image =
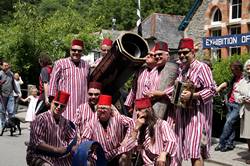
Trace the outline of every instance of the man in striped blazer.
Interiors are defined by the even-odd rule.
[[[180,72],[177,81],[185,82],[186,83],[190,83],[194,85],[194,89],[184,89],[180,95],[181,101],[184,101],[190,104],[183,107],[177,105],[176,114],[176,125],[175,125],[178,144],[179,144],[179,151],[178,155],[180,162],[184,159],[185,160],[191,159],[192,165],[196,166],[200,166],[204,165],[203,159],[209,158],[209,152],[211,145],[212,116],[213,110],[213,104],[212,100],[215,93],[215,86],[211,70],[209,66],[197,60],[195,54],[194,47],[194,43],[193,39],[189,38],[182,38],[179,43],[179,50],[178,52],[180,64]]]
[[[134,123],[132,119],[123,115],[118,114],[114,115],[111,109],[112,97],[108,95],[100,95],[99,100],[97,106],[97,115],[98,119],[94,118],[87,123],[82,135],[82,142],[91,140],[92,141],[96,141],[100,143],[105,153],[105,158],[109,161],[109,165],[125,165],[130,163],[130,157],[129,152],[131,149],[130,147],[126,146],[128,137],[131,133],[132,128],[134,127]]]
[[[156,66],[157,61],[155,60],[153,52],[149,52],[149,53],[146,57],[146,64],[142,66],[139,70],[135,75],[133,81],[132,87],[128,95],[124,104],[126,106],[130,113],[133,113],[133,119],[136,119],[136,113],[134,110],[134,103],[135,99],[146,97],[147,94],[150,90],[153,85],[151,83],[153,78],[152,77],[153,75],[157,75],[154,73],[157,73]]]
[[[76,113],[78,106],[86,102],[87,102],[87,80],[89,72],[89,64],[87,63],[83,60],[81,58],[84,47],[84,44],[82,40],[75,39],[71,42],[70,57],[62,59],[56,61],[52,71],[49,86],[49,96],[55,96],[56,91],[61,90],[67,92],[71,94],[67,105],[66,110],[63,114],[64,117],[72,121]]]
[[[68,93],[62,91],[58,91],[53,101],[52,101],[50,110],[45,112],[38,115],[31,125],[30,140],[28,144],[26,160],[28,165],[33,166],[71,166],[72,158],[70,154],[73,146],[76,142],[76,131],[73,123],[62,116],[62,114],[65,110],[70,96]]]

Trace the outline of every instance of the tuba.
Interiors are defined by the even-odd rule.
[[[124,33],[119,36],[112,45],[111,49],[98,65],[93,71],[90,76],[90,81],[94,81],[101,82],[103,86],[102,93],[112,95],[114,103],[119,97],[119,90],[135,71],[139,69],[145,62],[144,57],[148,54],[149,50],[148,44],[143,38],[136,34],[131,32],[127,32],[129,33]]]

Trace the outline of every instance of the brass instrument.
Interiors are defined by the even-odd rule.
[[[144,57],[148,54],[149,50],[148,44],[143,38],[136,34],[131,32],[127,32],[129,33],[124,33],[119,36],[112,45],[111,49],[94,70],[90,76],[90,81],[96,81],[101,82],[103,86],[102,93],[112,95],[114,104],[119,97],[119,90],[135,71],[139,69],[145,62]]]
[[[178,107],[185,108],[191,108],[192,106],[192,98],[193,96],[191,95],[190,99],[188,101],[186,100],[181,99],[181,95],[184,90],[190,91],[191,93],[192,94],[194,93],[195,87],[194,89],[194,84],[189,80],[188,80],[184,82],[182,81],[175,81],[174,90],[173,94],[172,95],[171,103],[172,103]]]

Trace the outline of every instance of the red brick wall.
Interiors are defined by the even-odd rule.
[[[229,34],[228,27],[229,23],[230,24],[229,20],[230,14],[230,0],[225,0],[222,2],[217,1],[217,3],[213,3],[211,2],[208,6],[207,10],[205,14],[205,17],[210,19],[205,19],[207,20],[206,25],[211,25],[211,21],[213,12],[215,8],[219,8],[221,10],[222,16],[222,21],[223,25],[221,28],[221,34],[222,36],[227,35]],[[250,7],[250,1],[248,0],[242,0],[242,20],[249,20],[250,18],[250,11],[249,13]],[[250,31],[249,27],[250,26],[243,21],[237,25],[241,25],[241,33],[247,33]],[[222,58],[224,58],[228,57],[229,53],[228,48],[221,48]],[[244,53],[249,51],[249,46],[242,46],[241,49],[241,53]],[[211,35],[210,33],[210,29],[212,28],[208,28],[205,33],[207,37]],[[208,49],[204,50],[204,51],[206,55],[210,54],[210,50]]]

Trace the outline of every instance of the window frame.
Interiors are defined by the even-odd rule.
[[[234,35],[232,33],[232,28],[239,28],[240,32],[234,33],[235,34],[241,34],[241,25],[233,25],[235,26],[231,26],[230,25],[229,30],[230,35]],[[241,54],[241,47],[239,46],[234,46],[236,47],[231,47],[227,48],[229,49],[229,56],[232,56],[232,49],[239,49],[239,54]]]
[[[237,0],[241,2],[240,3],[234,4],[233,5],[233,0],[230,0],[230,4],[229,2],[230,7],[229,10],[230,8],[229,13],[229,21],[232,22],[236,22],[241,20],[242,14],[242,0]],[[236,18],[232,18],[233,16],[233,6],[237,6],[238,10],[237,11],[237,15],[239,15],[239,10],[240,12],[240,16]],[[240,5],[240,9],[239,7]]]
[[[211,25],[221,25],[222,21],[222,12],[221,11],[217,6],[213,11],[211,19]],[[219,21],[214,21],[215,15],[217,11],[219,12],[221,17]]]
[[[211,57],[217,61],[220,61],[221,59],[221,48],[211,48],[210,53]],[[214,29],[210,29],[210,34],[211,38],[213,36],[221,36],[222,30],[221,28],[212,28]],[[218,31],[220,31],[220,35],[213,35],[213,31],[214,32],[217,31],[216,33],[218,33]]]

